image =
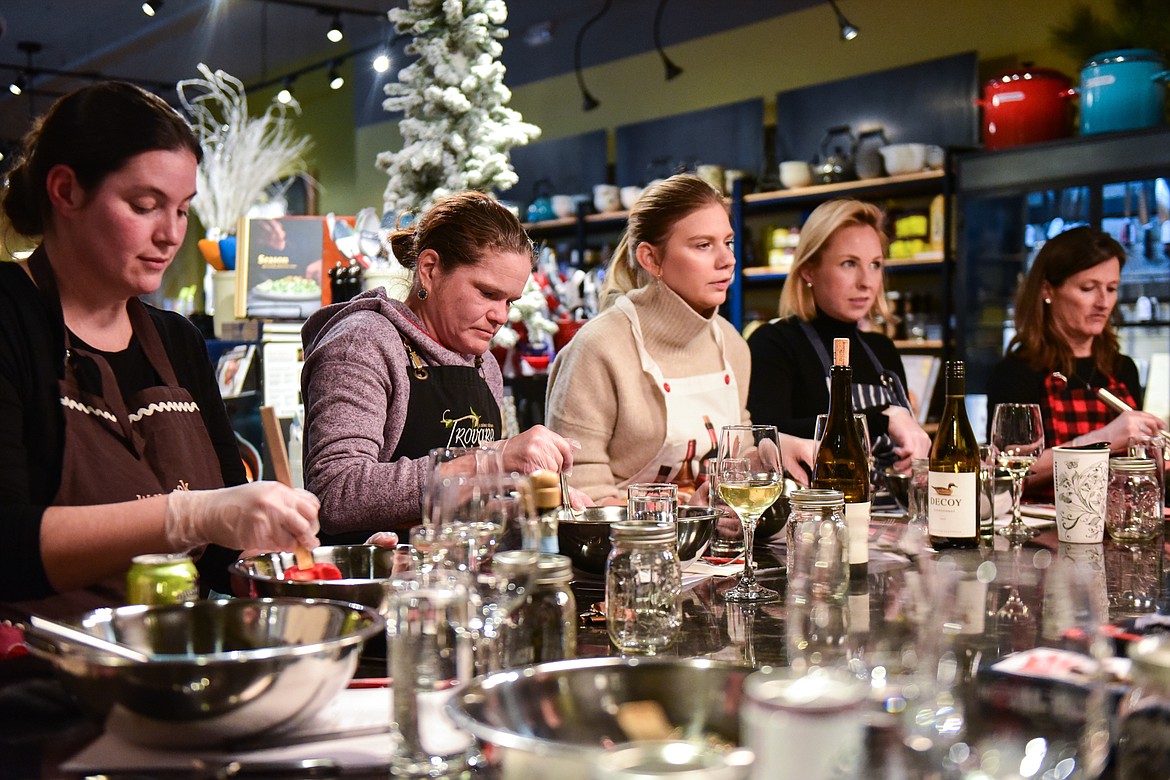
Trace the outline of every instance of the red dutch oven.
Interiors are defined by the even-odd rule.
[[[984,146],[988,149],[997,149],[1067,137],[1073,133],[1073,116],[1071,102],[1076,93],[1069,78],[1056,70],[1032,67],[1028,62],[1023,67],[992,79],[985,83],[982,98],[975,102],[984,109]]]

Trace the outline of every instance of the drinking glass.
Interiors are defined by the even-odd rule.
[[[456,727],[444,709],[449,701],[473,676],[472,636],[470,632],[472,591],[469,573],[443,569],[405,573],[387,581],[387,614],[388,676],[394,680],[391,710],[391,769],[395,777],[419,777],[452,776],[475,764],[478,756],[472,736]]]
[[[499,449],[484,446],[482,447],[442,447],[429,450],[423,495],[423,525],[436,525],[433,515],[435,509],[437,493],[443,489],[442,483],[445,478],[473,476],[477,475],[486,478],[499,478],[503,473],[502,460]]]
[[[476,539],[474,570],[480,570],[490,561],[502,539],[508,532],[508,522],[518,513],[517,521],[525,523],[533,522],[516,503],[523,501],[522,484],[510,477],[506,479],[498,474],[454,474],[437,480],[437,489],[432,492],[431,523],[429,527],[442,532],[463,531]]]
[[[998,465],[1008,471],[1012,480],[1012,518],[1009,524],[997,532],[1015,544],[1031,538],[1036,532],[1023,522],[1020,511],[1020,506],[1024,477],[1044,449],[1044,432],[1040,406],[1036,404],[1003,403],[996,406],[992,422],[991,443]]]
[[[678,502],[677,484],[672,483],[637,483],[627,486],[627,515],[630,520],[672,524],[676,522]]]
[[[752,557],[755,528],[761,516],[780,496],[783,486],[783,476],[778,432],[775,426],[757,425],[732,425],[722,427],[716,469],[719,495],[738,514],[744,529],[745,566],[743,572],[735,586],[724,594],[725,600],[743,602],[771,601],[778,597],[776,591],[760,586],[755,580]]]
[[[479,611],[479,619],[473,622],[475,626],[476,674],[484,674],[501,670],[503,649],[500,642],[501,632],[510,616],[526,601],[532,590],[540,556],[536,550],[514,550],[498,553],[487,570],[478,572],[476,576],[476,605]]]

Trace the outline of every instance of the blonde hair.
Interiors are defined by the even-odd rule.
[[[601,309],[607,308],[621,295],[649,284],[653,279],[638,262],[636,252],[640,243],[647,243],[657,248],[662,247],[676,223],[699,209],[712,204],[724,205],[722,195],[706,182],[691,174],[678,174],[664,180],[644,191],[629,213],[626,227],[610,261],[602,291]]]
[[[888,253],[888,238],[884,229],[885,214],[878,206],[853,199],[837,199],[825,202],[813,210],[802,227],[792,266],[782,289],[779,302],[779,316],[783,318],[793,316],[805,321],[811,321],[817,315],[813,288],[805,284],[801,274],[801,269],[815,267],[821,260],[821,254],[829,241],[840,229],[853,226],[868,226],[878,234],[883,257]],[[889,322],[892,318],[885,294],[883,273],[874,303],[869,313],[870,318],[880,317]]]

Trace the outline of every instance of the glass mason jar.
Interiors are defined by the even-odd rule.
[[[556,554],[541,554],[538,560],[533,586],[525,601],[508,620],[508,630],[504,632],[504,668],[511,668],[546,662],[576,658],[578,616],[575,598],[570,588],[572,573],[572,562],[568,556]]]
[[[1159,484],[1153,460],[1149,458],[1126,456],[1111,458],[1109,467],[1110,473],[1106,503],[1106,530],[1113,539],[1124,541],[1134,541],[1154,538],[1161,528],[1162,518]]]
[[[849,536],[844,517],[844,497],[842,491],[829,489],[801,489],[793,492],[790,497],[791,510],[787,528],[787,577],[789,598],[801,603],[814,600],[819,601],[844,602],[849,584]]]
[[[1133,686],[1121,701],[1118,714],[1117,776],[1123,778],[1141,778],[1170,777],[1170,637],[1154,635],[1144,638],[1130,646]]]
[[[632,522],[613,522],[610,532],[612,547],[607,563],[606,582],[606,622],[611,643],[621,652],[652,655],[670,645],[677,635],[681,624],[681,570],[676,551],[677,537],[674,525]]]

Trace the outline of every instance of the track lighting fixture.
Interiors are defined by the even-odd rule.
[[[344,36],[340,15],[339,13],[335,13],[329,28],[326,34],[327,39],[331,42],[337,43],[343,40]]]
[[[669,59],[662,45],[660,31],[662,17],[668,0],[660,0],[656,10],[653,26],[653,39],[655,48],[660,56],[663,63],[665,74],[665,79],[669,81],[675,78],[683,72],[683,69]]]
[[[15,96],[21,95],[27,87],[27,82],[23,73],[21,73],[9,84],[8,89],[11,94]]]
[[[582,96],[582,110],[590,111],[598,107],[601,103],[588,91],[583,78],[581,60],[581,53],[584,36],[588,28],[603,17],[609,11],[613,0],[605,0],[602,9],[583,24],[577,35],[574,48],[574,69],[580,92]]]
[[[328,72],[327,81],[328,85],[331,90],[337,90],[344,86],[345,81],[338,69],[338,63],[335,61],[330,67]]]
[[[840,10],[837,4],[836,0],[829,0],[829,3],[836,15],[842,41],[851,41],[859,35],[859,28],[849,22]]]
[[[163,0],[145,0],[141,5],[142,12],[149,17],[154,17],[163,4]]]

